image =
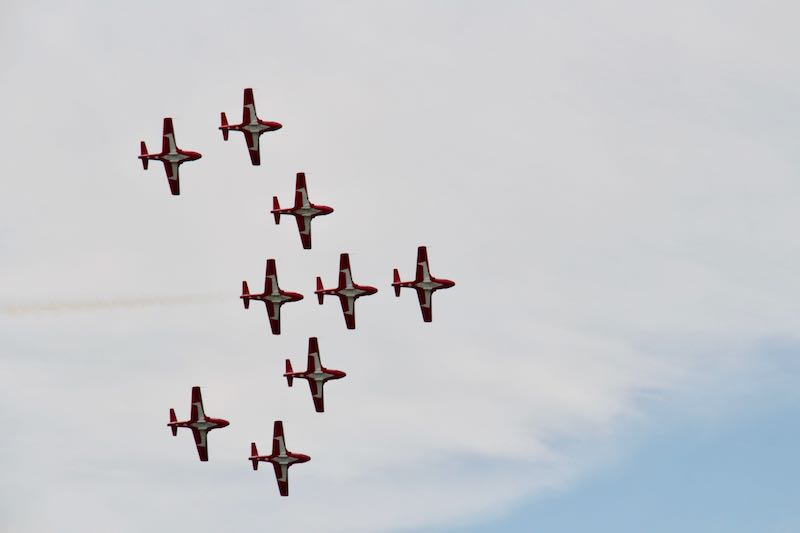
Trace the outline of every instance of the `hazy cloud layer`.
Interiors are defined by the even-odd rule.
[[[280,4],[83,4],[16,3],[0,7],[1,83],[6,103],[1,181],[0,422],[7,431],[1,444],[0,529],[11,531],[244,531],[379,531],[464,521],[500,510],[542,490],[565,485],[614,450],[617,430],[646,415],[645,398],[680,404],[684,394],[703,388],[711,399],[748,381],[761,342],[796,340],[798,247],[796,117],[798,76],[794,3],[677,2],[667,5],[529,3]],[[318,307],[312,293],[316,274],[333,283],[340,251],[350,251],[355,280],[381,287],[380,293],[357,303],[358,330],[346,331],[337,302]],[[182,166],[182,195],[171,198],[161,167],[143,171],[136,158],[140,138],[157,148],[163,116],[173,116],[179,146],[203,152],[203,160]],[[276,257],[281,287],[306,294],[306,300],[284,307],[282,336],[271,336],[260,304],[245,312],[236,298],[242,279],[260,288],[266,257]],[[285,356],[302,363],[309,335],[319,336],[323,362],[349,374],[326,388],[327,413],[315,414],[304,382],[289,390],[280,376]],[[311,200],[335,207],[335,214],[314,221],[314,250],[303,251],[291,220],[275,227],[268,213],[273,195],[290,204],[296,171],[307,171]],[[262,167],[251,167],[240,134],[224,144],[217,128],[220,110],[238,118],[243,88],[252,85],[261,118],[283,122],[283,130],[262,137]],[[291,470],[291,498],[280,499],[271,470],[252,472],[246,460],[250,440],[267,449],[273,419],[285,420],[288,447],[313,459]],[[230,419],[231,427],[210,434],[210,463],[198,463],[189,433],[172,438],[165,426],[169,406],[186,416],[191,385],[202,385],[208,414]],[[434,323],[424,324],[412,293],[395,300],[389,285],[393,266],[410,278],[419,244],[428,244],[432,272],[459,284],[434,296]]]

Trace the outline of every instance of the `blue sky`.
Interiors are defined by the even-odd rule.
[[[720,532],[733,533],[765,532],[788,533],[800,530],[800,516],[798,512],[800,465],[797,455],[797,444],[800,437],[800,390],[797,386],[800,370],[795,345],[774,345],[760,349],[759,355],[774,372],[753,372],[750,382],[727,394],[725,400],[730,410],[723,416],[695,416],[659,401],[651,405],[648,424],[628,429],[619,439],[618,446],[625,451],[566,490],[559,490],[516,506],[492,519],[465,526],[418,530],[454,533],[469,533],[489,530],[515,532],[545,531],[550,532],[599,531],[668,533],[678,531],[690,533]],[[704,394],[699,394],[688,402],[704,402]],[[769,396],[763,395],[764,385],[769,389]]]
[[[364,532],[481,530],[498,518],[502,528],[635,530],[650,515],[666,528],[792,527],[793,425],[779,423],[796,415],[800,250],[798,118],[800,75],[797,2],[643,2],[270,2],[114,3],[87,0],[76,3],[11,1],[0,4],[0,81],[6,101],[0,170],[0,422],[8,434],[0,443],[0,530],[18,533],[93,532],[240,531]],[[289,389],[281,376],[284,358],[302,359],[309,336],[317,336],[324,362],[348,374],[326,390],[326,413],[315,414],[302,387]],[[314,250],[302,250],[292,223],[275,226],[268,212],[273,195],[290,199],[296,171],[306,172],[311,200],[334,207],[336,213],[314,222]],[[312,296],[315,276],[332,279],[341,252],[349,252],[355,280],[381,289],[358,305],[357,331],[347,331],[335,302],[320,307]],[[288,447],[313,458],[290,472],[291,497],[281,499],[269,471],[252,472],[246,458],[250,443],[268,440],[275,419],[283,419]],[[262,307],[244,310],[238,297],[242,279],[256,290],[267,258],[276,258],[281,287],[306,295],[283,312],[281,336],[270,335]],[[413,294],[395,298],[390,289],[392,268],[409,275],[419,245],[427,245],[432,273],[458,283],[434,297],[434,323],[423,324]],[[157,147],[163,118],[173,117],[178,145],[204,155],[181,169],[181,196],[172,197],[158,164],[144,171],[136,158],[140,140]],[[285,126],[262,140],[262,166],[252,167],[240,136],[222,141],[218,113],[238,116],[243,88],[253,87],[259,116]],[[165,425],[170,406],[184,417],[193,385],[202,386],[207,413],[232,422],[210,436],[210,462],[199,464],[189,434],[173,437]]]
[[[797,456],[797,443],[800,438],[800,389],[796,386],[800,371],[795,344],[767,343],[758,350],[765,366],[752,374],[750,382],[727,392],[725,400],[730,409],[725,416],[696,415],[683,409],[676,411],[673,405],[655,401],[650,406],[650,421],[645,426],[630,428],[617,444],[624,452],[566,490],[555,491],[531,502],[518,505],[490,520],[468,526],[435,529],[442,532],[465,533],[489,529],[512,532],[545,531],[551,532],[594,531],[636,532],[649,531],[656,533],[721,531],[733,533],[757,531],[789,533],[800,530],[800,513],[796,510],[800,492],[796,481],[800,476],[800,461]],[[700,393],[681,404],[705,402],[708,396]],[[764,386],[770,390],[769,396],[763,394]]]
[[[796,422],[800,414],[795,397],[790,405],[777,405],[764,412],[748,413],[710,429],[699,424],[668,427],[636,443],[627,455],[565,491],[560,491],[519,506],[503,517],[466,527],[444,528],[435,530],[462,533],[491,530],[517,532],[539,531],[558,532],[587,531],[608,531],[635,533],[644,530],[657,533],[682,532],[713,532],[749,533],[753,531],[792,532],[800,529],[797,505],[800,494],[796,481],[800,475],[797,446],[800,435]]]

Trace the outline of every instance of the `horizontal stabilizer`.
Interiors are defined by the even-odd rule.
[[[280,208],[279,201],[277,197],[278,196],[273,196],[273,208],[272,212],[274,216],[275,221],[276,225],[280,223],[280,214],[279,212]]]
[[[401,282],[399,273],[398,269],[394,269],[393,272],[393,285],[395,294],[398,298],[400,296],[400,292],[401,288],[400,284]]]
[[[315,291],[317,295],[319,304],[323,304],[324,298],[323,288],[323,284],[321,278],[318,276],[316,279],[316,291]]]
[[[257,470],[258,468],[258,462],[260,462],[256,459],[253,459],[253,457],[258,457],[258,452],[257,448],[256,443],[252,442],[251,445],[251,458],[253,469],[253,470]]]
[[[170,423],[175,423],[177,422],[177,418],[174,409],[170,408]],[[173,436],[177,436],[177,430],[178,430],[177,426],[170,426],[172,431]]]
[[[223,138],[226,142],[228,140],[229,134],[228,123],[226,115],[223,111],[221,114],[221,125],[219,129],[222,131]]]
[[[292,366],[290,360],[286,358],[285,364],[285,368],[286,368],[284,376],[287,378],[288,386],[292,388],[293,380],[293,376],[291,375],[293,372]]]
[[[141,159],[144,170],[148,170],[148,165],[149,159],[148,161],[147,156],[148,154],[146,145],[144,141],[140,141],[140,159]]]
[[[250,298],[249,297],[250,294],[248,285],[246,281],[242,281],[242,295],[239,297],[243,299],[244,309],[249,309]]]

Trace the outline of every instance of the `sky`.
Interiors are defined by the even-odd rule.
[[[798,294],[798,121],[797,6],[789,2],[468,2],[75,2],[9,2],[0,4],[0,75],[6,127],[0,131],[0,386],[0,532],[81,531],[389,531],[799,531],[797,476]],[[309,336],[318,336],[323,363],[349,374],[326,387],[326,413],[315,413],[305,386],[288,388],[281,376],[285,357],[303,362]],[[266,258],[276,258],[281,287],[307,295],[282,311],[282,335],[272,336],[260,305],[244,311],[238,298],[242,279],[258,288]],[[283,123],[283,130],[262,136],[262,166],[251,166],[240,134],[224,143],[217,129],[220,111],[238,118],[244,87],[253,87],[260,118]],[[337,210],[313,223],[314,248],[303,251],[291,220],[276,227],[269,213],[273,194],[290,205],[297,171],[306,171],[311,200]],[[173,117],[178,146],[204,155],[181,169],[181,196],[172,197],[158,164],[145,171],[136,159],[140,139],[157,148],[165,116]],[[357,304],[357,330],[346,331],[338,304],[313,299],[315,276],[334,282],[340,252],[350,252],[354,280],[381,289]],[[432,273],[458,283],[434,297],[434,322],[424,324],[412,293],[395,298],[390,288],[392,268],[411,278],[418,245],[427,245]],[[246,457],[252,440],[266,450],[277,419],[284,420],[288,449],[313,457],[290,471],[290,498],[280,498],[270,470],[252,471]],[[166,428],[170,406],[185,417],[193,385],[201,385],[207,414],[231,420],[230,427],[209,434],[209,463],[199,463],[190,435]]]

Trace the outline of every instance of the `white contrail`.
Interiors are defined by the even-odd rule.
[[[73,300],[11,304],[0,304],[0,315],[11,316],[20,316],[43,313],[95,312],[109,310],[128,310],[132,309],[188,305],[208,304],[223,301],[226,297],[220,294],[202,294],[198,295],[168,296],[152,297]]]

